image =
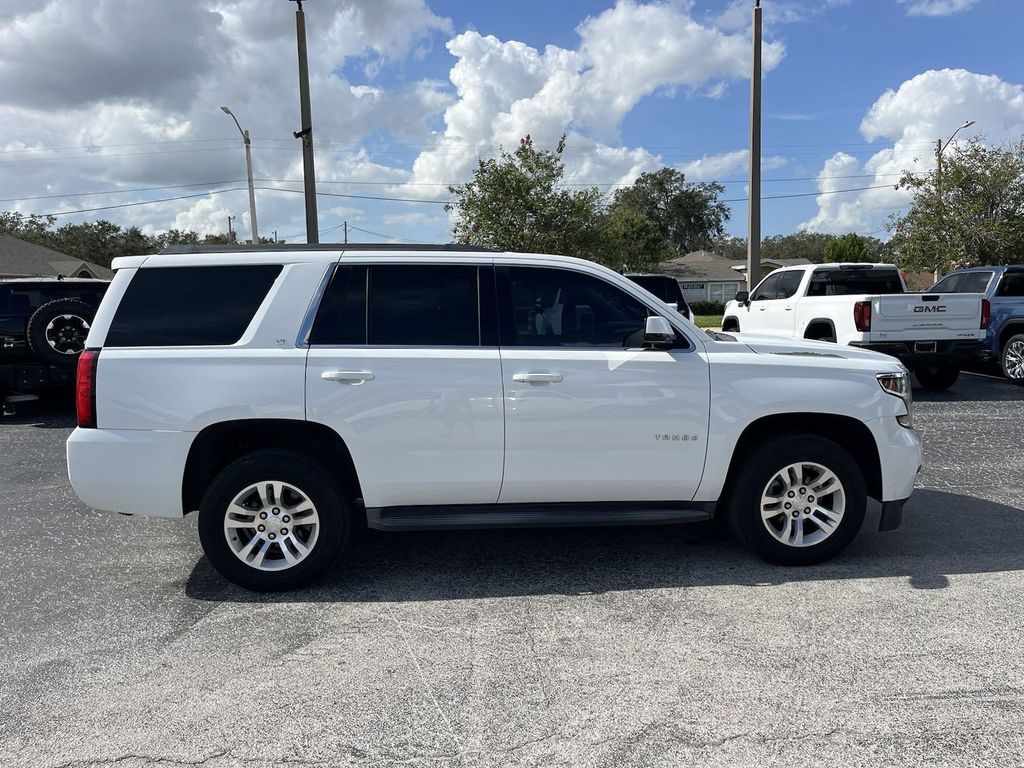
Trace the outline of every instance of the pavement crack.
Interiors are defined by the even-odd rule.
[[[132,760],[139,760],[146,761],[152,764],[167,766],[202,766],[212,760],[228,755],[232,750],[224,749],[195,760],[190,760],[157,755],[150,755],[134,753],[126,754],[111,758],[99,759],[78,759],[56,765],[51,768],[96,768],[102,766],[114,766]]]

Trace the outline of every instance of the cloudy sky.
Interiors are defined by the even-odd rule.
[[[672,164],[693,180],[721,180],[733,212],[730,232],[745,232],[750,0],[514,0],[306,0],[321,240],[339,240],[342,221],[349,221],[352,241],[406,240],[441,242],[448,240],[447,185],[468,180],[479,158],[491,156],[529,132],[538,145],[551,146],[567,131],[568,182],[612,191],[645,171]],[[154,231],[176,228],[223,232],[230,214],[248,234],[244,155],[237,128],[218,106],[229,105],[252,135],[260,231],[295,242],[304,241],[301,151],[291,132],[299,128],[293,3],[278,0],[0,0],[0,209],[61,214],[61,222],[104,218]],[[884,234],[884,220],[906,201],[893,187],[902,171],[932,168],[934,141],[970,119],[977,124],[960,136],[979,134],[995,145],[1024,135],[1024,59],[1019,55],[1024,3],[1019,0],[765,0],[763,229],[767,234],[811,230]]]

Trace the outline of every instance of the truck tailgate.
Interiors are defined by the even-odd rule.
[[[870,340],[915,340],[982,339],[985,331],[981,329],[981,319],[983,294],[976,293],[920,294],[908,293],[877,295],[869,298],[872,304]]]

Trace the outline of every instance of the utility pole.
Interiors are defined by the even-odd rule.
[[[936,195],[940,220],[944,217],[944,206],[942,188],[942,159],[943,153],[959,132],[974,125],[975,121],[968,119],[965,123],[955,130],[944,144],[941,138],[937,139],[936,144],[936,174],[935,181]],[[937,262],[933,276],[936,283],[942,276],[942,272]]]
[[[277,230],[275,230],[273,231],[274,239],[274,243],[277,244],[278,242],[278,237]]]
[[[348,226],[347,221],[344,221],[344,243],[347,244],[348,242]]]
[[[760,231],[761,181],[761,50],[762,24],[760,0],[755,0],[755,6],[753,10],[753,39],[750,114],[750,138],[748,216],[747,273],[747,290],[751,292],[760,280],[761,264],[761,235]]]
[[[229,108],[225,106],[221,106],[222,111],[232,117],[243,138],[246,160],[249,198],[251,233],[252,245],[258,245],[259,241],[258,230],[257,226],[251,151],[251,144],[249,134],[247,130],[243,130],[237,118]]]
[[[235,234],[232,228],[232,221],[236,218],[230,215],[227,217],[228,229],[228,239],[230,243],[236,242]]]
[[[309,87],[306,39],[304,13],[302,7],[302,0],[291,0],[297,3],[296,22],[301,130],[292,134],[296,138],[301,138],[303,154],[306,232],[306,242],[310,244],[319,243],[312,127]]]

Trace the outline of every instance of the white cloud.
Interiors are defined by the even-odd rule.
[[[1024,87],[1008,83],[993,75],[981,75],[961,69],[943,69],[924,72],[902,83],[897,90],[887,90],[871,107],[861,122],[860,132],[869,142],[887,138],[893,144],[876,152],[861,166],[850,156],[839,152],[827,161],[819,177],[818,186],[820,192],[864,186],[878,187],[854,193],[827,194],[817,197],[818,213],[800,226],[815,231],[845,232],[854,229],[873,231],[880,228],[888,214],[909,202],[909,192],[892,189],[904,171],[926,172],[934,168],[934,143],[940,136],[944,140],[968,119],[976,121],[972,127],[959,133],[956,141],[979,135],[995,145],[1024,135]],[[834,176],[865,173],[872,178],[838,181]]]
[[[908,16],[945,16],[969,10],[978,0],[896,0],[901,4],[906,5]]]
[[[720,181],[729,175],[741,172],[746,173],[749,169],[749,150],[744,149],[726,153],[711,155],[705,155],[698,159],[684,164],[680,168],[690,181]],[[762,157],[761,164],[762,171],[780,168],[788,162],[786,158],[778,156]]]
[[[468,30],[446,44],[456,61],[449,76],[456,89],[456,101],[444,111],[445,132],[414,161],[412,181],[422,184],[466,180],[479,158],[492,156],[500,146],[511,149],[528,133],[540,147],[553,147],[563,132],[569,133],[565,158],[570,183],[629,183],[640,173],[663,165],[658,158],[644,149],[615,146],[620,122],[643,97],[666,89],[683,88],[715,98],[727,82],[749,77],[749,42],[743,34],[728,34],[693,19],[689,3],[661,2],[643,5],[627,0],[621,0],[598,16],[588,17],[576,28],[581,42],[574,51],[551,45],[542,50]],[[766,72],[778,65],[785,52],[782,43],[766,43],[762,60]],[[436,197],[436,189],[410,185],[401,192],[426,198]]]

